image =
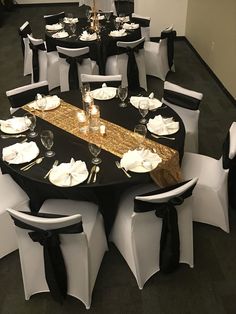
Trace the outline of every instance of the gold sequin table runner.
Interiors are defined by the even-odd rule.
[[[101,145],[101,148],[121,158],[126,151],[137,148],[138,144],[137,139],[137,134],[120,126],[100,118],[101,123],[106,126],[106,133],[103,137],[100,133],[93,132],[83,133],[79,129],[77,114],[83,110],[61,100],[61,105],[53,110],[42,112],[38,110],[34,110],[26,105],[22,108],[33,113],[37,116],[52,124],[86,141]],[[178,151],[148,139],[145,139],[143,145],[147,148],[156,151],[162,159],[162,162],[150,174],[152,178],[158,185],[163,186],[171,185],[180,181],[180,177],[179,156]]]

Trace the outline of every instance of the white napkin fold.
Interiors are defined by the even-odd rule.
[[[97,39],[97,35],[96,33],[90,34],[86,31],[83,31],[80,37],[80,40],[87,41],[95,40]]]
[[[46,96],[46,105],[44,110],[51,110],[57,108],[60,104],[60,99],[57,95],[53,95],[51,96]],[[27,106],[31,108],[40,110],[40,108],[38,108],[37,101],[35,101],[31,103]]]
[[[65,22],[63,23],[73,23],[71,24],[76,23],[79,21],[78,18],[72,18],[64,17],[63,21]]]
[[[127,34],[125,31],[125,29],[120,29],[122,30],[115,30],[110,32],[110,36],[117,37],[126,36]]]
[[[75,161],[72,157],[70,163],[62,163],[58,166],[54,166],[50,174],[50,181],[54,184],[60,186],[68,187],[71,186],[78,184],[82,182],[86,179],[88,175],[88,171],[85,162],[84,162],[80,160]]]
[[[60,31],[62,32],[58,32],[52,35],[53,38],[65,38],[69,36],[68,32],[64,31]]]
[[[123,28],[127,30],[130,30],[139,28],[139,24],[131,23],[132,24],[126,23],[124,23]]]
[[[162,106],[161,100],[160,102],[158,99],[154,98],[144,97],[132,96],[130,99],[130,103],[135,107],[138,109],[139,105],[139,102],[143,100],[149,101],[148,102],[149,110],[153,110],[158,108]]]
[[[132,170],[140,166],[148,171],[150,171],[154,169],[162,160],[160,156],[156,153],[154,153],[147,149],[143,149],[141,150],[130,150],[124,154],[120,162],[120,165],[128,171],[129,170],[133,171]]]
[[[116,96],[116,90],[118,90],[114,87],[112,87],[102,86],[102,88],[96,89],[90,92],[93,98],[98,99],[105,100],[110,99]]]
[[[33,159],[39,154],[39,149],[35,142],[26,142],[24,143],[17,143],[7,147],[3,148],[2,153],[2,159],[10,164],[19,164],[31,161]]]
[[[0,120],[1,129],[9,129],[13,132],[22,132],[28,129],[28,128],[31,123],[29,119],[25,117],[16,117],[6,120]]]
[[[116,17],[116,19],[114,19],[118,22],[122,22],[125,23],[130,21],[130,20],[129,16],[124,16],[126,17]]]
[[[173,117],[168,118],[164,118],[160,115],[158,115],[154,118],[149,120],[147,124],[147,127],[149,131],[158,135],[166,135],[173,134],[179,130],[179,122],[174,121],[173,118]]]
[[[61,23],[55,23],[57,24],[47,25],[46,26],[46,30],[51,31],[57,31],[63,28],[63,27]]]

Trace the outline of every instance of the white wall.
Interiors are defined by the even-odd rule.
[[[151,36],[155,37],[156,36],[160,36],[161,30],[173,24],[178,36],[184,36],[185,34],[186,20],[188,0],[134,0],[134,12],[140,15],[145,16],[151,16]]]
[[[29,4],[44,3],[59,3],[74,2],[80,2],[77,0],[17,0],[17,3],[20,4]]]

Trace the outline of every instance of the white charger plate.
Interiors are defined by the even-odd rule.
[[[25,127],[23,129],[19,130],[17,130],[11,127],[12,126],[7,126],[3,124],[1,124],[0,129],[3,132],[7,134],[19,134],[24,132],[28,130],[29,128],[29,126],[25,125]],[[8,121],[16,118],[12,118],[12,119],[5,120]]]
[[[62,99],[58,98],[58,102],[56,102],[52,105],[49,106],[44,109],[44,111],[49,111],[55,109],[60,106],[60,102],[61,100]],[[36,101],[33,102],[27,106],[30,108],[32,108],[37,110],[42,111],[42,109],[38,107]],[[50,99],[50,98],[54,96],[46,96],[46,98]]]
[[[168,133],[156,132],[158,131],[154,130],[147,122],[147,128],[150,132],[159,136],[166,136],[174,134],[178,132],[179,131],[179,127],[175,129],[170,130]]]
[[[99,100],[109,100],[115,97],[117,92],[117,88],[113,87],[101,87],[103,88],[96,89],[90,92],[90,93],[94,99]],[[104,94],[103,96],[99,96],[99,92],[102,91],[104,92]],[[106,93],[107,90],[107,95]]]
[[[137,166],[133,168],[130,168],[129,171],[139,173],[144,173],[149,172],[153,170],[158,166],[159,162],[156,162],[152,164],[152,167],[148,168],[145,167],[141,165]]]
[[[58,33],[53,34],[52,37],[58,39],[62,38],[66,38],[70,35],[66,32],[59,32],[62,34],[58,35]]]
[[[82,41],[93,41],[97,40],[97,36],[96,38],[90,38],[92,37],[88,38],[84,38],[81,36],[78,38]]]
[[[117,35],[115,34],[111,34],[110,32],[109,36],[114,37],[122,37],[127,36],[127,35],[126,31],[125,33]]]
[[[89,174],[88,170],[87,169],[82,173],[78,174],[78,178],[76,179],[73,177],[70,185],[62,184],[58,183],[55,179],[54,177],[58,171],[58,169],[63,172],[64,170],[66,174],[66,168],[67,170],[69,166],[70,168],[70,163],[61,163],[60,165],[56,166],[53,167],[51,172],[50,173],[49,177],[49,181],[53,184],[60,187],[70,187],[75,186],[85,181],[87,178]]]
[[[34,143],[33,146],[33,148],[31,144],[32,151],[31,149],[30,153],[27,149],[21,151],[21,155],[23,159],[23,160],[18,161],[16,157],[15,158],[11,160],[7,160],[6,162],[8,162],[10,164],[21,164],[25,163],[30,162],[38,156],[40,151],[36,143],[35,142],[31,142],[27,143],[27,142],[25,143],[17,143],[20,145],[24,145],[26,148],[30,146],[29,145],[30,143]],[[17,144],[14,144],[9,147],[16,145]]]

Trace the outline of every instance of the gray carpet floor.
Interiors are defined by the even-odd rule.
[[[24,314],[33,313],[48,314],[53,312],[57,314],[63,313],[130,314],[151,314],[155,313],[166,314],[232,314],[236,313],[236,252],[235,248],[236,238],[236,211],[229,211],[231,233],[227,234],[217,228],[207,225],[194,223],[194,256],[195,264],[193,270],[182,264],[175,273],[168,275],[157,273],[147,282],[143,290],[139,290],[133,276],[124,260],[114,246],[110,244],[110,250],[106,254],[100,269],[93,293],[92,305],[89,313],[80,301],[69,297],[63,305],[59,305],[52,300],[49,294],[37,294],[25,302],[24,298],[18,251],[0,259],[0,314]],[[204,97],[200,109],[199,133],[200,153],[216,158],[220,158],[222,144],[231,123],[236,120],[236,108],[232,101],[228,98],[208,71],[184,40],[180,40],[175,42],[175,61],[176,73],[168,73],[167,80],[203,93]],[[76,14],[77,6],[73,5],[56,5],[52,6],[44,5],[20,7],[5,16],[4,26],[0,28],[1,45],[0,50],[0,119],[8,116],[9,104],[5,95],[5,91],[31,82],[29,77],[23,77],[23,63],[19,37],[17,31],[18,27],[28,20],[32,26],[33,34],[37,37],[42,37],[44,33],[43,15],[58,12],[62,9]],[[157,98],[161,98],[163,91],[163,81],[149,76],[148,85],[150,91],[154,91]]]

